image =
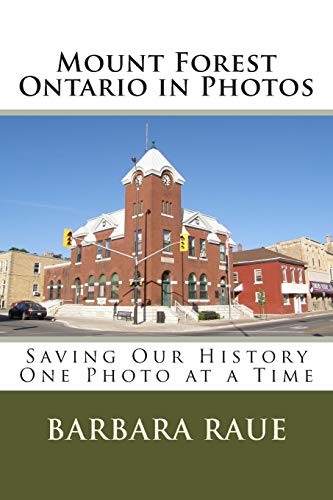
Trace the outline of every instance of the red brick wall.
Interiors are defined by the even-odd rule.
[[[234,264],[234,271],[238,273],[238,281],[243,284],[243,290],[238,296],[239,303],[245,305],[253,310],[256,315],[261,313],[259,304],[255,300],[255,291],[264,290],[265,296],[267,302],[265,306],[265,313],[270,314],[289,314],[295,312],[294,305],[294,300],[292,294],[290,297],[290,305],[283,305],[283,296],[281,291],[282,277],[282,268],[287,267],[287,282],[291,283],[291,268],[295,268],[295,282],[299,283],[298,269],[302,269],[303,283],[305,283],[304,268],[300,266],[277,261],[272,262],[267,262],[243,264]],[[262,273],[263,283],[257,285],[254,281],[254,269],[261,269]],[[307,312],[307,304],[302,305],[302,312]]]

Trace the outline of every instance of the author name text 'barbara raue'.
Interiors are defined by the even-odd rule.
[[[181,418],[169,420],[165,418],[139,418],[129,421],[120,417],[80,419],[76,417],[70,421],[55,417],[48,419],[48,441],[69,441],[73,440],[90,441],[123,441],[127,440],[132,441],[138,440],[151,441],[158,441],[162,440],[173,441],[183,440],[226,441],[236,440],[241,441],[260,441],[264,440],[277,441],[286,441],[286,418],[250,417],[233,417],[223,418],[207,417],[198,422],[194,422],[194,418],[189,419]]]

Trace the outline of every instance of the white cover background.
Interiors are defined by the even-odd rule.
[[[150,0],[117,2],[101,0],[89,1],[83,0],[77,1],[59,0],[54,3],[39,0],[21,1],[2,2],[0,13],[1,22],[0,47],[2,69],[0,83],[0,110],[53,109],[106,109],[110,110],[161,109],[197,110],[202,109],[292,109],[332,109],[332,2],[324,0],[311,1],[285,0],[274,2],[259,0],[230,2],[209,0],[204,2],[171,0],[163,3]],[[77,51],[84,57],[90,54],[149,54],[164,53],[167,59],[176,51],[189,51],[194,54],[278,54],[278,64],[274,64],[276,71],[267,74],[251,73],[248,78],[294,78],[300,81],[306,78],[313,78],[314,94],[307,98],[301,96],[289,97],[220,97],[200,98],[194,87],[190,95],[165,98],[148,95],[140,98],[130,97],[117,98],[89,97],[25,97],[20,92],[18,86],[22,76],[34,75],[53,80],[66,74],[56,73],[60,51],[69,56]],[[81,73],[81,78],[117,78],[117,73]],[[219,77],[247,77],[240,73],[234,75],[221,73]],[[165,73],[157,75],[161,78],[170,76],[170,69],[165,66]],[[185,78],[193,79],[194,73],[180,74]],[[148,72],[144,78],[150,80]],[[68,77],[78,77],[74,74]]]

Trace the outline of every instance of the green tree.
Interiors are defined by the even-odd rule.
[[[258,292],[258,302],[260,310],[260,315],[262,316],[265,312],[265,306],[267,303],[266,297],[265,295],[265,291],[262,289],[261,288]]]
[[[29,251],[23,248],[12,247],[7,251],[18,251],[26,253],[29,253]]]

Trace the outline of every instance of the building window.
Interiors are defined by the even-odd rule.
[[[105,297],[106,293],[106,279],[104,274],[101,274],[99,278],[98,296],[98,297],[103,298]]]
[[[87,296],[87,300],[94,300],[94,279],[93,275],[90,275],[88,279],[88,287]]]
[[[221,242],[219,246],[220,256],[220,261],[225,261],[226,259],[225,245],[222,243]]]
[[[57,281],[56,290],[56,299],[60,299],[61,297],[61,280],[59,280]]]
[[[170,248],[171,240],[171,231],[167,230],[163,230],[163,250],[166,252],[171,252],[171,246]]]
[[[49,284],[49,300],[53,300],[53,296],[54,284],[52,280],[51,280]]]
[[[254,282],[257,283],[261,283],[263,282],[262,271],[261,269],[255,269],[254,272]]]
[[[321,262],[319,258],[318,261],[318,267],[321,267]]]
[[[189,256],[194,257],[195,257],[196,253],[195,248],[195,238],[190,236],[189,239]]]
[[[333,281],[333,267],[330,267],[330,281]]]
[[[35,263],[34,264],[34,274],[36,275],[40,274],[40,264],[41,263],[37,262]]]
[[[82,258],[82,246],[80,245],[79,244],[76,248],[76,263],[80,263]]]
[[[103,248],[103,242],[104,241],[100,240],[98,241],[97,242],[97,246],[96,259],[100,259],[102,258]]]
[[[263,291],[258,291],[256,292],[255,293],[255,302],[258,303],[261,299],[263,303],[265,300],[265,292]]]
[[[303,271],[304,270],[300,269],[298,271],[298,279],[299,283],[303,283]]]
[[[208,299],[208,282],[206,274],[202,274],[200,277],[200,299]]]
[[[196,277],[194,273],[192,273],[189,275],[188,282],[188,299],[191,300],[195,299],[197,298],[196,283]]]
[[[306,297],[305,295],[301,295],[300,298],[300,302],[302,305],[306,305]]]
[[[142,230],[140,229],[136,232],[135,230],[134,235],[134,253],[141,253],[142,251]],[[137,238],[136,240],[136,235],[137,233]],[[137,246],[136,244],[137,241]]]
[[[237,280],[239,280],[238,276],[238,272],[234,272],[233,275],[233,281],[234,283],[238,283],[239,281]]]
[[[288,295],[283,295],[283,305],[290,305],[290,296]]]
[[[8,262],[6,259],[4,262],[4,267],[3,272],[6,273],[8,269]]]
[[[104,254],[104,258],[110,258],[111,254],[110,247],[111,249],[111,239],[106,239],[105,242]]]
[[[206,240],[202,239],[201,238],[199,242],[200,254],[200,258],[207,258],[206,251]]]
[[[313,256],[312,258],[312,265],[314,268],[315,264],[315,260]]]
[[[4,262],[0,261],[0,272],[2,272],[3,263]]]
[[[292,283],[295,283],[295,269],[293,268],[291,268],[291,279]]]
[[[117,273],[113,273],[111,277],[111,297],[110,295],[111,300],[118,300],[119,298],[119,277]]]
[[[33,292],[38,292],[38,286],[40,285],[36,284],[33,284]]]
[[[172,202],[167,202],[169,201],[162,200],[161,213],[165,215],[169,215],[172,216]]]
[[[5,293],[5,289],[6,281],[4,280],[2,280],[1,285],[0,294],[2,297]]]
[[[282,278],[283,282],[287,282],[287,271],[286,267],[282,267]]]

